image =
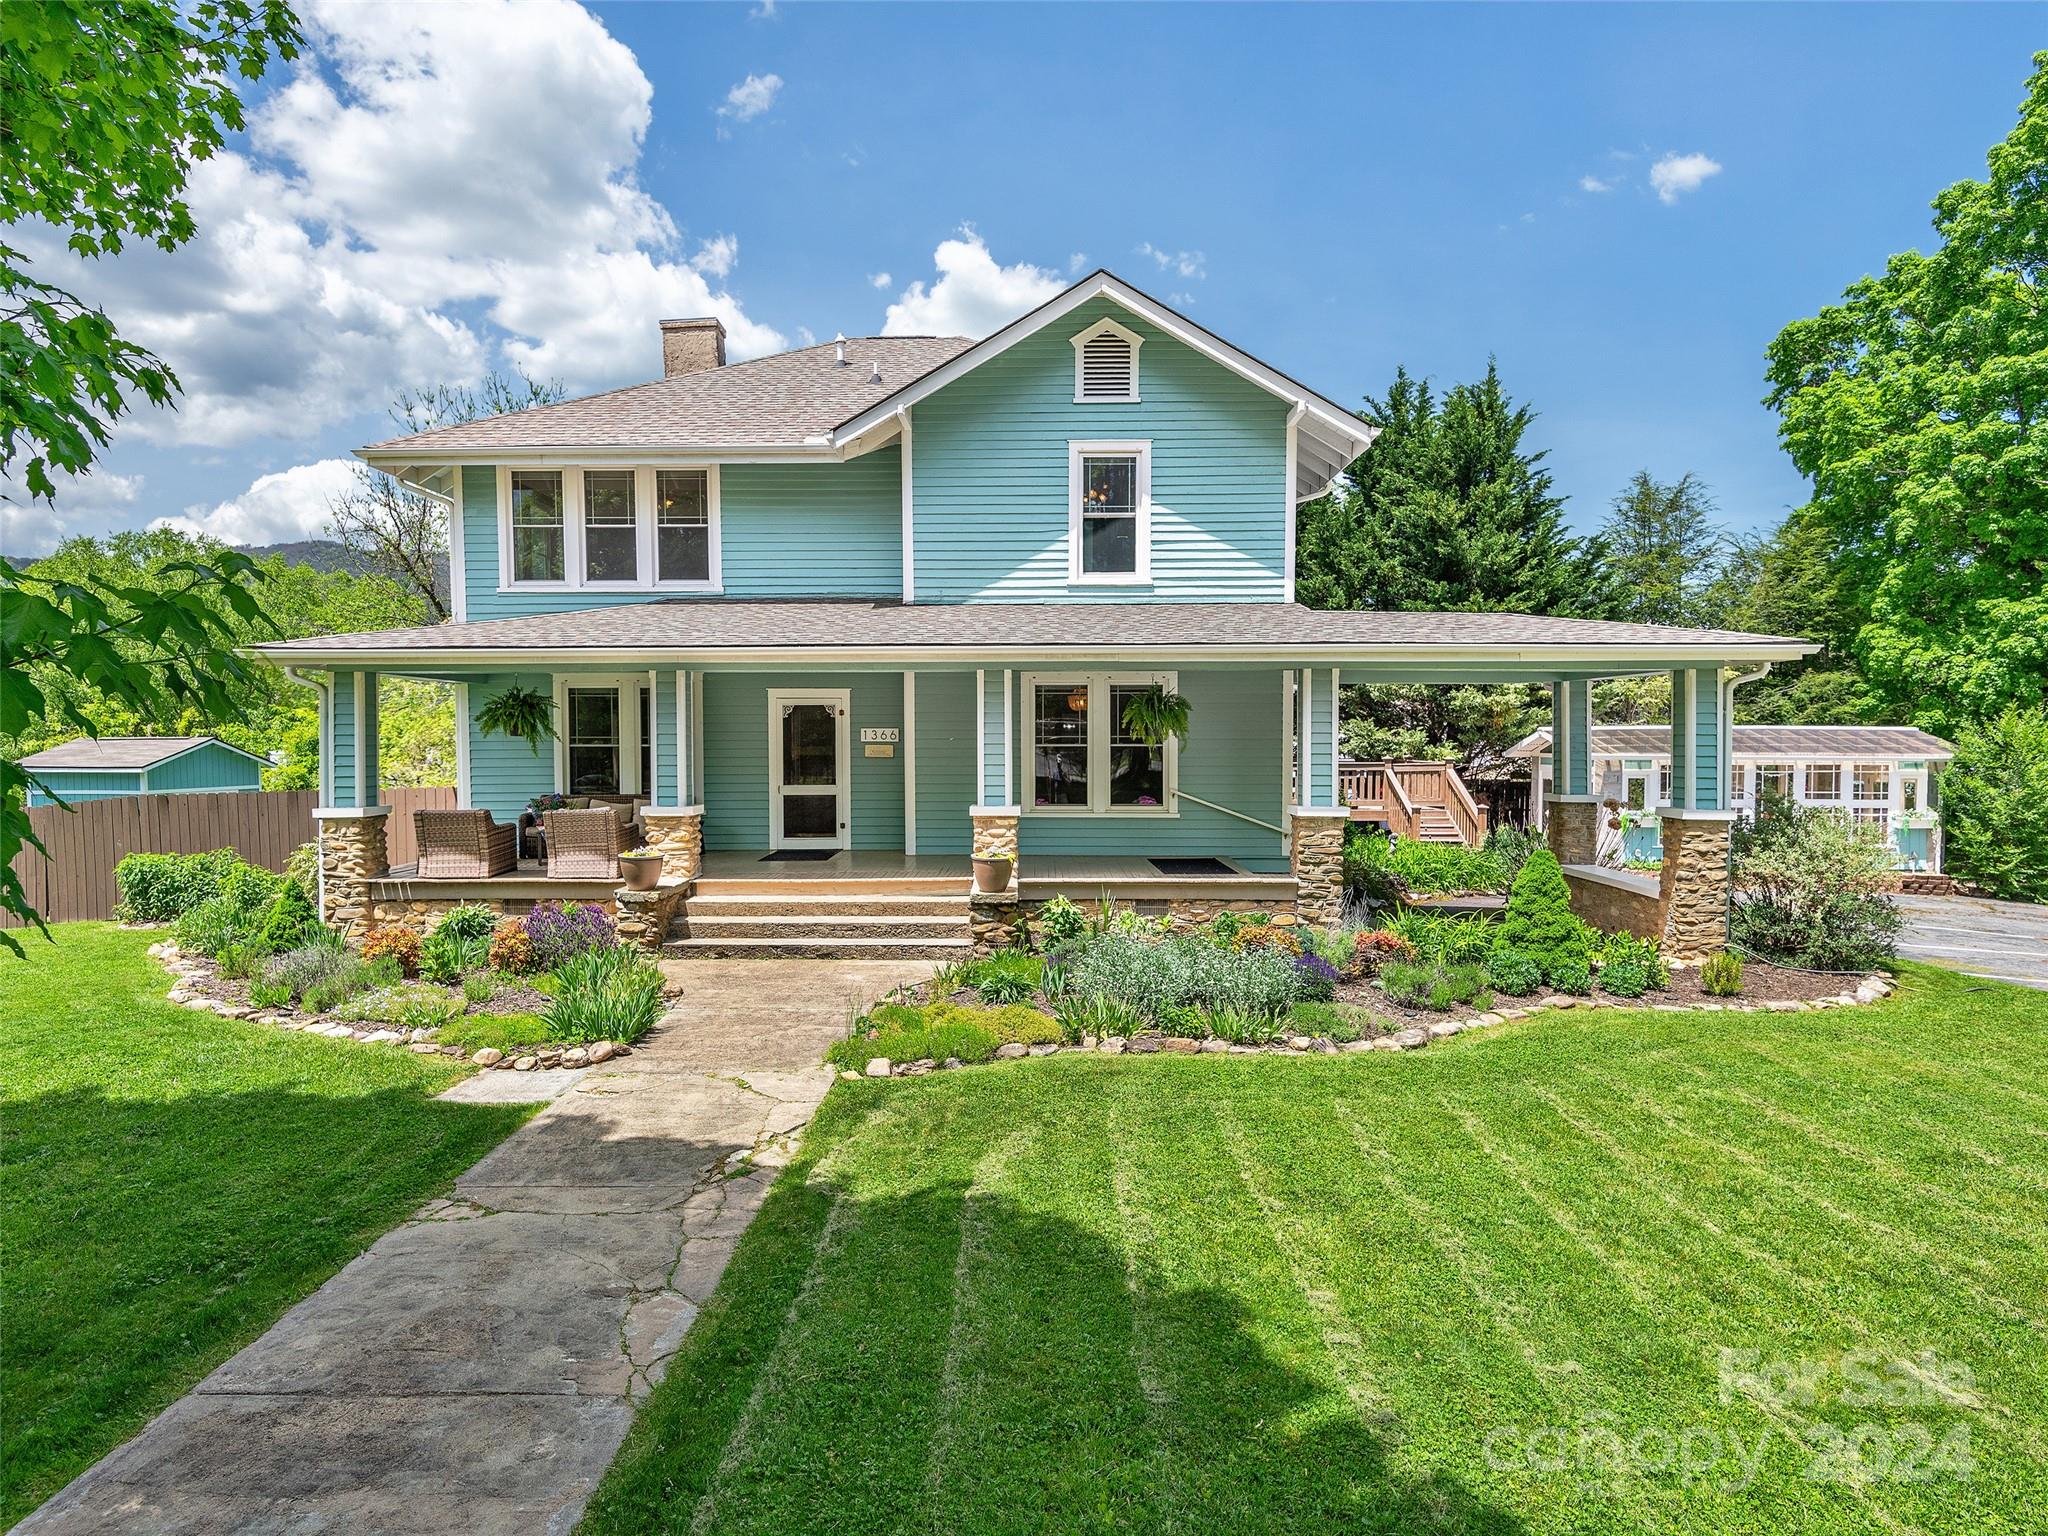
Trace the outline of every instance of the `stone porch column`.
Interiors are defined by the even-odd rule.
[[[1326,928],[1335,926],[1341,919],[1344,891],[1342,852],[1350,812],[1344,807],[1296,806],[1290,815],[1290,849],[1292,870],[1297,883],[1296,913],[1303,923]]]
[[[684,883],[694,881],[701,874],[703,806],[684,806],[677,810],[644,810],[642,814],[648,847],[660,851],[663,857],[663,880]]]
[[[1597,863],[1598,836],[1603,807],[1597,796],[1553,794],[1545,797],[1545,831],[1548,846],[1562,865],[1593,865]]]
[[[1003,893],[989,894],[970,888],[970,927],[976,955],[986,955],[1011,945],[1023,920],[1020,893],[1019,825],[1020,807],[1000,805],[970,807],[972,830],[972,855],[977,858],[1008,858],[1013,865],[1009,886]]]
[[[386,825],[390,807],[373,806],[366,808],[321,808],[315,810],[320,854],[320,914],[322,921],[340,930],[347,938],[360,939],[373,923],[370,883],[389,874]]]
[[[1731,837],[1734,813],[1720,810],[1704,811],[1672,807],[1662,812],[1662,866],[1660,876],[1660,898],[1664,912],[1663,953],[1671,959],[1698,959],[1725,948],[1731,885]]]

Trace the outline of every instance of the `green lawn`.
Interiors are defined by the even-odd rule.
[[[975,1531],[2022,1532],[2048,1527],[2048,997],[1911,967],[1899,999],[1876,1008],[1802,1015],[1560,1013],[1398,1057],[1115,1059],[1073,1056],[836,1089],[598,1493],[585,1532]],[[1751,1366],[1800,1361],[1811,1388],[1776,1397],[1719,1376],[1722,1349]]]
[[[24,933],[25,962],[0,952],[0,1423],[0,1526],[13,1522],[119,1442],[419,1204],[435,1195],[531,1113],[530,1108],[458,1106],[433,1101],[461,1070],[441,1061],[230,1022],[165,1004],[166,974],[143,954],[152,936],[94,923],[59,925],[55,945]]]

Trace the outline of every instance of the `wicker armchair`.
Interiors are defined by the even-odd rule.
[[[509,873],[516,868],[516,827],[496,824],[488,810],[416,810],[413,818],[418,851],[416,873],[419,878],[477,878]]]
[[[624,822],[612,807],[594,807],[582,810],[550,810],[543,814],[547,856],[547,877],[551,879],[603,879],[619,877],[618,856],[626,846]]]

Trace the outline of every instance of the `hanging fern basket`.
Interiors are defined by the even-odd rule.
[[[1155,684],[1127,698],[1121,713],[1121,726],[1136,740],[1148,746],[1163,746],[1169,738],[1176,738],[1185,746],[1190,730],[1191,705],[1185,696]]]
[[[542,740],[553,741],[557,735],[553,721],[553,701],[549,696],[532,689],[516,686],[503,690],[486,701],[474,717],[477,728],[486,735],[503,735],[526,740],[533,754],[538,757]]]

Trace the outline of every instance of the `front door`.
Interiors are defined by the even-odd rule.
[[[770,738],[770,846],[772,850],[811,848],[841,849],[847,847],[850,816],[848,730],[850,699],[848,690],[771,690],[769,694]]]

